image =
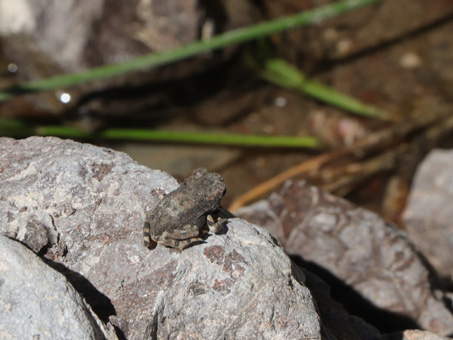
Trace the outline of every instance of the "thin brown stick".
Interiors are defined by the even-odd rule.
[[[416,130],[422,130],[417,139],[413,143],[419,142],[420,138],[432,145],[440,136],[453,129],[453,120],[450,106],[429,104],[433,109],[427,114],[420,114],[396,125],[376,132],[363,139],[349,149],[342,149],[317,156],[295,166],[260,184],[234,200],[229,209],[233,212],[254,200],[273,190],[287,180],[297,176],[306,176],[321,182],[320,186],[329,191],[338,191],[345,193],[351,190],[352,185],[365,179],[376,173],[391,169],[396,166],[398,159],[408,153],[413,146],[402,141]],[[373,154],[377,154],[370,159],[365,159]],[[359,162],[356,160],[365,160]]]
[[[328,153],[317,156],[309,160],[292,167],[251,189],[251,190],[235,199],[228,209],[233,212],[253,200],[265,194],[278,186],[287,180],[297,175],[300,175],[304,173],[318,169],[323,165],[345,153],[344,150]]]

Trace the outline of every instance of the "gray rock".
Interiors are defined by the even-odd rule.
[[[218,237],[213,236],[203,245],[190,248],[180,253],[173,252],[171,259],[166,261],[165,266],[171,266],[172,281],[163,289],[156,290],[149,286],[149,296],[157,294],[154,299],[144,298],[149,303],[153,302],[152,323],[148,329],[149,339],[186,338],[215,339],[292,339],[309,338],[320,339],[320,330],[319,319],[309,291],[293,277],[290,259],[285,255],[282,248],[262,229],[238,219],[232,219],[228,224],[228,236]],[[170,250],[160,247],[155,250],[165,256]],[[158,262],[153,262],[149,265],[159,266]]]
[[[85,339],[117,339],[113,328],[107,329],[78,294],[65,277],[45,264],[40,258],[21,244],[6,237],[0,235],[0,339],[50,339],[54,340]]]
[[[209,236],[204,242],[181,251],[158,246],[153,251],[141,246],[143,225],[146,211],[152,209],[157,197],[153,192],[164,190],[168,192],[176,188],[177,182],[167,174],[138,165],[124,154],[86,144],[52,138],[34,137],[19,141],[0,137],[0,232],[27,244],[36,251],[43,252],[83,295],[103,321],[110,318],[127,339],[193,338],[216,339],[258,338],[263,339],[321,339],[321,327],[319,317],[309,291],[303,284],[303,275],[294,276],[293,265],[283,250],[266,231],[239,219],[231,219],[224,234]]]
[[[405,325],[419,326],[436,333],[445,335],[453,332],[453,315],[443,302],[445,296],[435,282],[435,278],[404,232],[383,221],[375,214],[355,206],[345,200],[326,193],[315,187],[308,185],[305,181],[293,182],[288,181],[279,193],[272,194],[270,198],[238,211],[238,215],[265,228],[278,238],[289,254],[294,256],[325,275],[320,277],[327,280],[331,287],[337,288],[342,303],[353,308],[358,306],[362,313],[369,313],[366,320],[382,328],[399,329]]]
[[[450,281],[453,277],[453,259],[451,255],[453,248],[453,211],[452,207],[453,195],[453,150],[435,150],[430,152],[417,170],[405,210],[403,216],[407,232],[411,239],[424,254],[439,273]]]

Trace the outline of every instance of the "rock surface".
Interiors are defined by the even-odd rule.
[[[453,150],[435,150],[429,153],[417,170],[412,186],[407,205],[403,215],[404,220],[408,235],[428,259],[442,277],[448,278],[451,281],[453,277],[453,259],[451,255],[453,248],[453,211],[452,207],[453,195]]]
[[[113,327],[109,330],[100,321],[90,308],[66,279],[65,277],[45,264],[40,258],[21,244],[0,235],[0,339],[53,339],[57,340],[82,339],[117,339]]]
[[[333,196],[309,185],[304,181],[286,183],[279,193],[272,194],[268,200],[262,201],[238,211],[238,215],[265,228],[278,238],[289,254],[319,275],[337,292],[333,295],[348,308],[386,332],[411,328],[422,327],[438,334],[446,335],[453,333],[453,315],[444,303],[443,299],[447,300],[435,282],[435,278],[404,232],[384,222],[375,214],[354,206],[345,200]]]
[[[52,138],[34,137],[19,141],[0,137],[0,233],[28,245],[31,249],[44,255],[52,266],[62,272],[87,301],[104,322],[110,319],[115,326],[120,338],[133,339],[187,338],[224,339],[258,338],[263,339],[321,339],[321,323],[309,291],[303,284],[303,274],[294,275],[294,266],[278,243],[264,230],[239,219],[230,219],[225,234],[208,236],[205,243],[181,251],[158,246],[152,250],[141,246],[143,225],[146,211],[152,208],[158,198],[152,192],[163,190],[168,192],[176,188],[177,182],[167,174],[138,165],[124,154],[86,144]],[[326,339],[340,339],[332,336]]]

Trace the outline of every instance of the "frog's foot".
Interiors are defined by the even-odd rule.
[[[209,229],[210,232],[215,233],[219,233],[225,230],[225,224],[227,221],[227,219],[221,218],[214,218],[214,216],[212,215],[208,215],[207,218],[207,225]]]

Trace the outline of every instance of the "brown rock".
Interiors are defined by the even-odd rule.
[[[453,259],[451,255],[453,248],[453,211],[451,203],[453,199],[453,151],[449,150],[435,150],[430,152],[417,170],[412,186],[408,201],[403,217],[408,234],[412,240],[428,259],[438,272],[442,276],[451,280],[453,277]]]
[[[348,308],[383,331],[402,330],[419,326],[439,334],[448,334],[453,332],[453,316],[444,304],[439,286],[434,283],[434,277],[404,232],[383,221],[375,214],[355,206],[345,200],[321,191],[303,181],[297,182],[288,181],[279,193],[272,194],[268,200],[262,201],[239,211],[238,215],[265,228],[278,238],[290,255],[330,284],[334,297],[338,299]]]

